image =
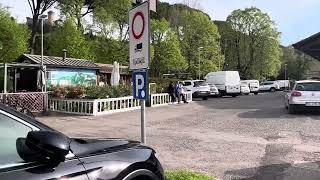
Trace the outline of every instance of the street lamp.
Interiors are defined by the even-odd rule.
[[[199,81],[201,78],[201,68],[200,65],[201,67],[200,60],[200,50],[204,49],[202,48],[204,47],[199,47],[198,50],[198,55],[199,65],[198,69],[199,67]]]
[[[284,68],[285,74],[285,80],[287,80],[287,65],[286,63]]]

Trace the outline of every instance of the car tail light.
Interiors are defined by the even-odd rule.
[[[293,91],[291,95],[291,96],[295,97],[299,97],[302,96],[302,93],[298,91]]]

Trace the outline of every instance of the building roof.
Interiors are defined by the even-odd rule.
[[[112,64],[108,64],[96,63],[96,66],[97,64],[100,68],[100,73],[109,73],[111,74],[113,69],[113,65]],[[120,73],[121,74],[130,74],[129,69],[129,67],[127,66],[121,66],[119,67]]]
[[[293,43],[293,47],[305,53],[318,60],[320,60],[320,32],[318,33],[313,35],[301,41],[294,44]]]
[[[93,62],[88,60],[82,59],[70,58],[66,58],[64,61],[63,57],[45,56],[43,56],[43,64],[49,67],[57,67],[76,68],[96,69],[98,69],[101,67],[99,66]],[[41,56],[39,55],[24,54],[20,56],[17,61],[20,62],[36,64],[40,64],[41,62]]]

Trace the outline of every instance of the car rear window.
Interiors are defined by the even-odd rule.
[[[300,91],[320,91],[320,83],[319,83],[313,82],[315,83],[301,83],[297,84],[295,90]]]
[[[203,81],[195,81],[194,83],[194,87],[204,86],[208,85]]]
[[[184,82],[184,86],[190,86],[191,84],[191,82]]]

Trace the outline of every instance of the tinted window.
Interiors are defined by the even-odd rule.
[[[2,114],[0,114],[0,140],[1,144],[0,153],[0,167],[11,165],[13,165],[16,163],[22,163],[23,161],[19,156],[17,152],[16,144],[16,140],[19,138],[24,138],[26,137],[28,132],[33,130],[31,128],[13,119]]]
[[[184,86],[190,86],[191,84],[191,82],[184,82]]]
[[[195,81],[194,83],[194,87],[204,86],[208,85],[203,81]]]
[[[297,85],[295,89],[298,91],[320,91],[320,83],[301,83],[297,84]]]

